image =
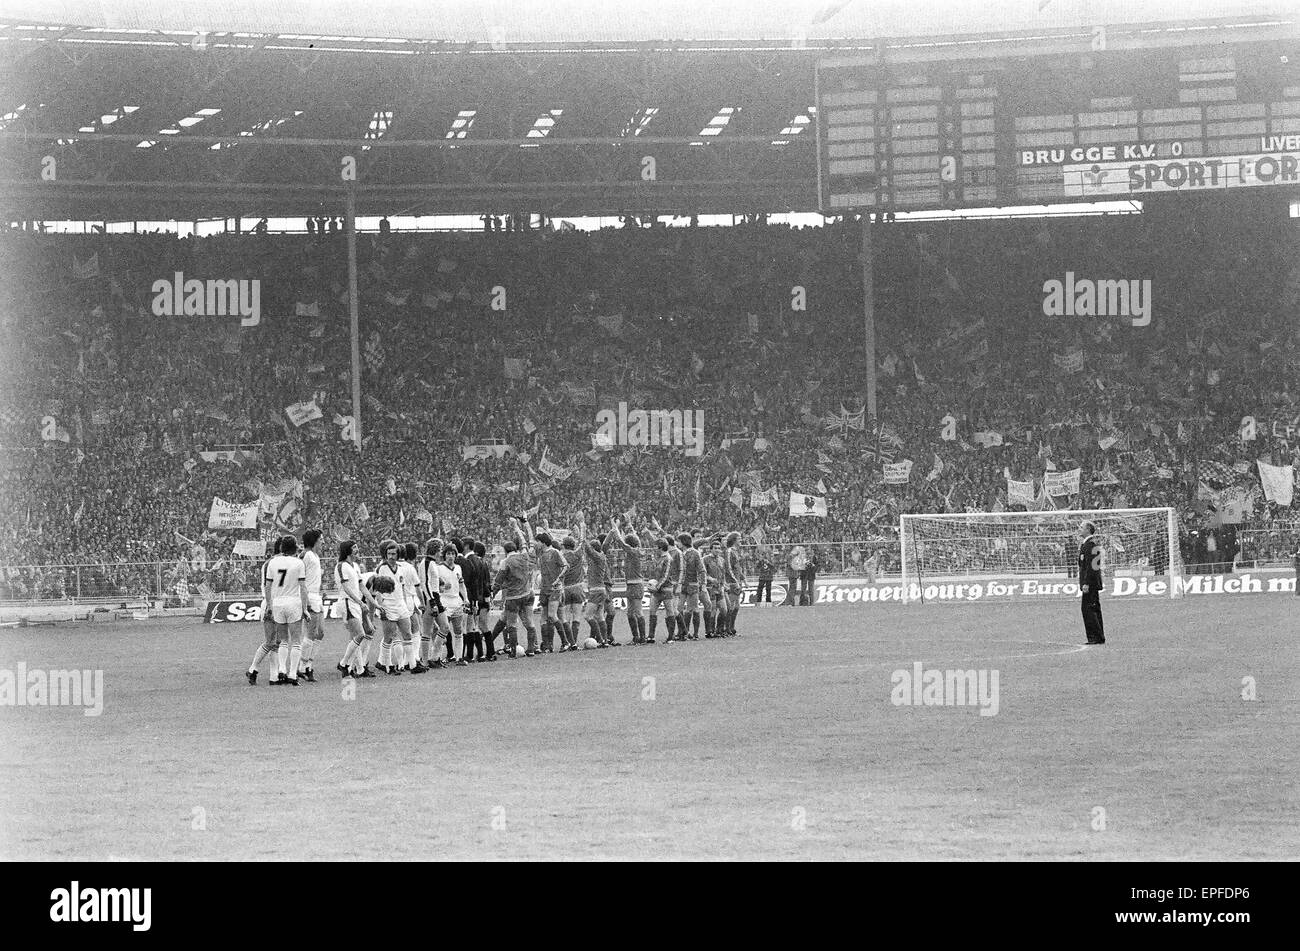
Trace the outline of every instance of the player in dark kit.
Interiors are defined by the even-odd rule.
[[[472,624],[476,629],[475,640],[479,661],[495,661],[494,638],[490,637],[491,629],[488,623],[489,602],[491,585],[491,573],[485,558],[486,550],[484,545],[471,538],[462,539],[465,550],[463,574],[469,599],[467,606],[467,637]]]
[[[1100,597],[1104,582],[1101,567],[1101,548],[1095,534],[1096,528],[1092,522],[1085,522],[1080,525],[1079,533],[1081,538],[1078,559],[1078,573],[1081,596],[1081,608],[1088,644],[1105,644]]]

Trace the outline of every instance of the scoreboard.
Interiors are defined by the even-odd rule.
[[[1300,36],[1291,25],[1277,38],[1189,46],[1185,41],[1145,49],[1135,40],[1108,49],[1104,31],[1095,29],[1090,43],[1026,49],[1019,55],[1000,54],[997,43],[950,58],[886,56],[822,59],[816,73],[819,205],[825,215],[858,210],[926,210],[1141,198],[1152,193],[1257,186],[1300,186]]]

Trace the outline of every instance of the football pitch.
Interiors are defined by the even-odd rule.
[[[333,669],[343,645],[342,624],[329,621],[315,686],[249,687],[242,674],[262,633],[259,623],[206,624],[187,619],[0,630],[0,669],[103,670],[103,714],[68,706],[0,706],[0,858],[11,860],[522,859],[910,859],[1211,860],[1282,859],[1300,856],[1300,667],[1292,598],[1239,596],[1105,602],[1108,645],[1083,649],[1078,602],[960,606],[836,605],[742,610],[736,639],[587,651],[358,682],[351,698]],[[997,705],[901,705],[895,680],[911,680],[916,662],[925,669],[996,673]],[[1257,700],[1242,699],[1244,678],[1252,678]],[[620,613],[617,637],[629,639]]]

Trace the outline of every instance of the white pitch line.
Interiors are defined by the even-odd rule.
[[[1089,645],[1069,645],[1063,650],[1038,652],[1008,655],[999,655],[959,658],[949,661],[953,663],[968,663],[981,661],[1008,660],[1048,656],[1062,656],[1086,650]],[[849,665],[839,665],[817,668],[819,670],[843,670],[862,669],[874,667],[890,667],[892,662],[877,662]],[[921,661],[926,664],[932,661]],[[916,662],[914,657],[911,662]]]

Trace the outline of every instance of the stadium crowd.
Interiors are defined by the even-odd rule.
[[[668,530],[740,531],[750,572],[765,561],[783,578],[800,543],[825,571],[893,571],[899,513],[1007,510],[1007,479],[1034,481],[1043,504],[1088,508],[1175,506],[1180,517],[1184,563],[1287,559],[1297,546],[1289,509],[1262,497],[1255,460],[1292,465],[1300,445],[1300,394],[1290,390],[1297,368],[1295,230],[1291,221],[1182,203],[1123,217],[875,225],[874,242],[879,426],[866,417],[858,223],[798,229],[755,222],[732,227],[359,236],[363,452],[346,439],[351,396],[345,236],[245,234],[186,240],[164,235],[0,234],[0,315],[7,341],[0,409],[0,565],[83,565],[74,582],[82,595],[137,595],[158,586],[237,591],[255,588],[256,561],[232,556],[234,542],[316,525],[332,540],[463,534],[489,539],[505,515],[534,510],[553,526],[628,512],[657,517]],[[187,278],[260,280],[260,322],[249,327],[232,318],[154,316],[152,283],[179,273]],[[1086,277],[1152,280],[1153,319],[1044,317],[1043,281]],[[704,449],[593,445],[600,408],[700,411]],[[0,598],[73,595],[70,571],[8,567]],[[231,532],[206,528],[213,497],[243,503],[263,496],[261,528]],[[1079,494],[1047,500],[1040,487],[1044,471],[1081,469]],[[825,517],[789,516],[790,492],[826,498]],[[321,417],[295,426],[285,407],[313,402]],[[883,465],[912,460],[904,482],[885,482]]]

